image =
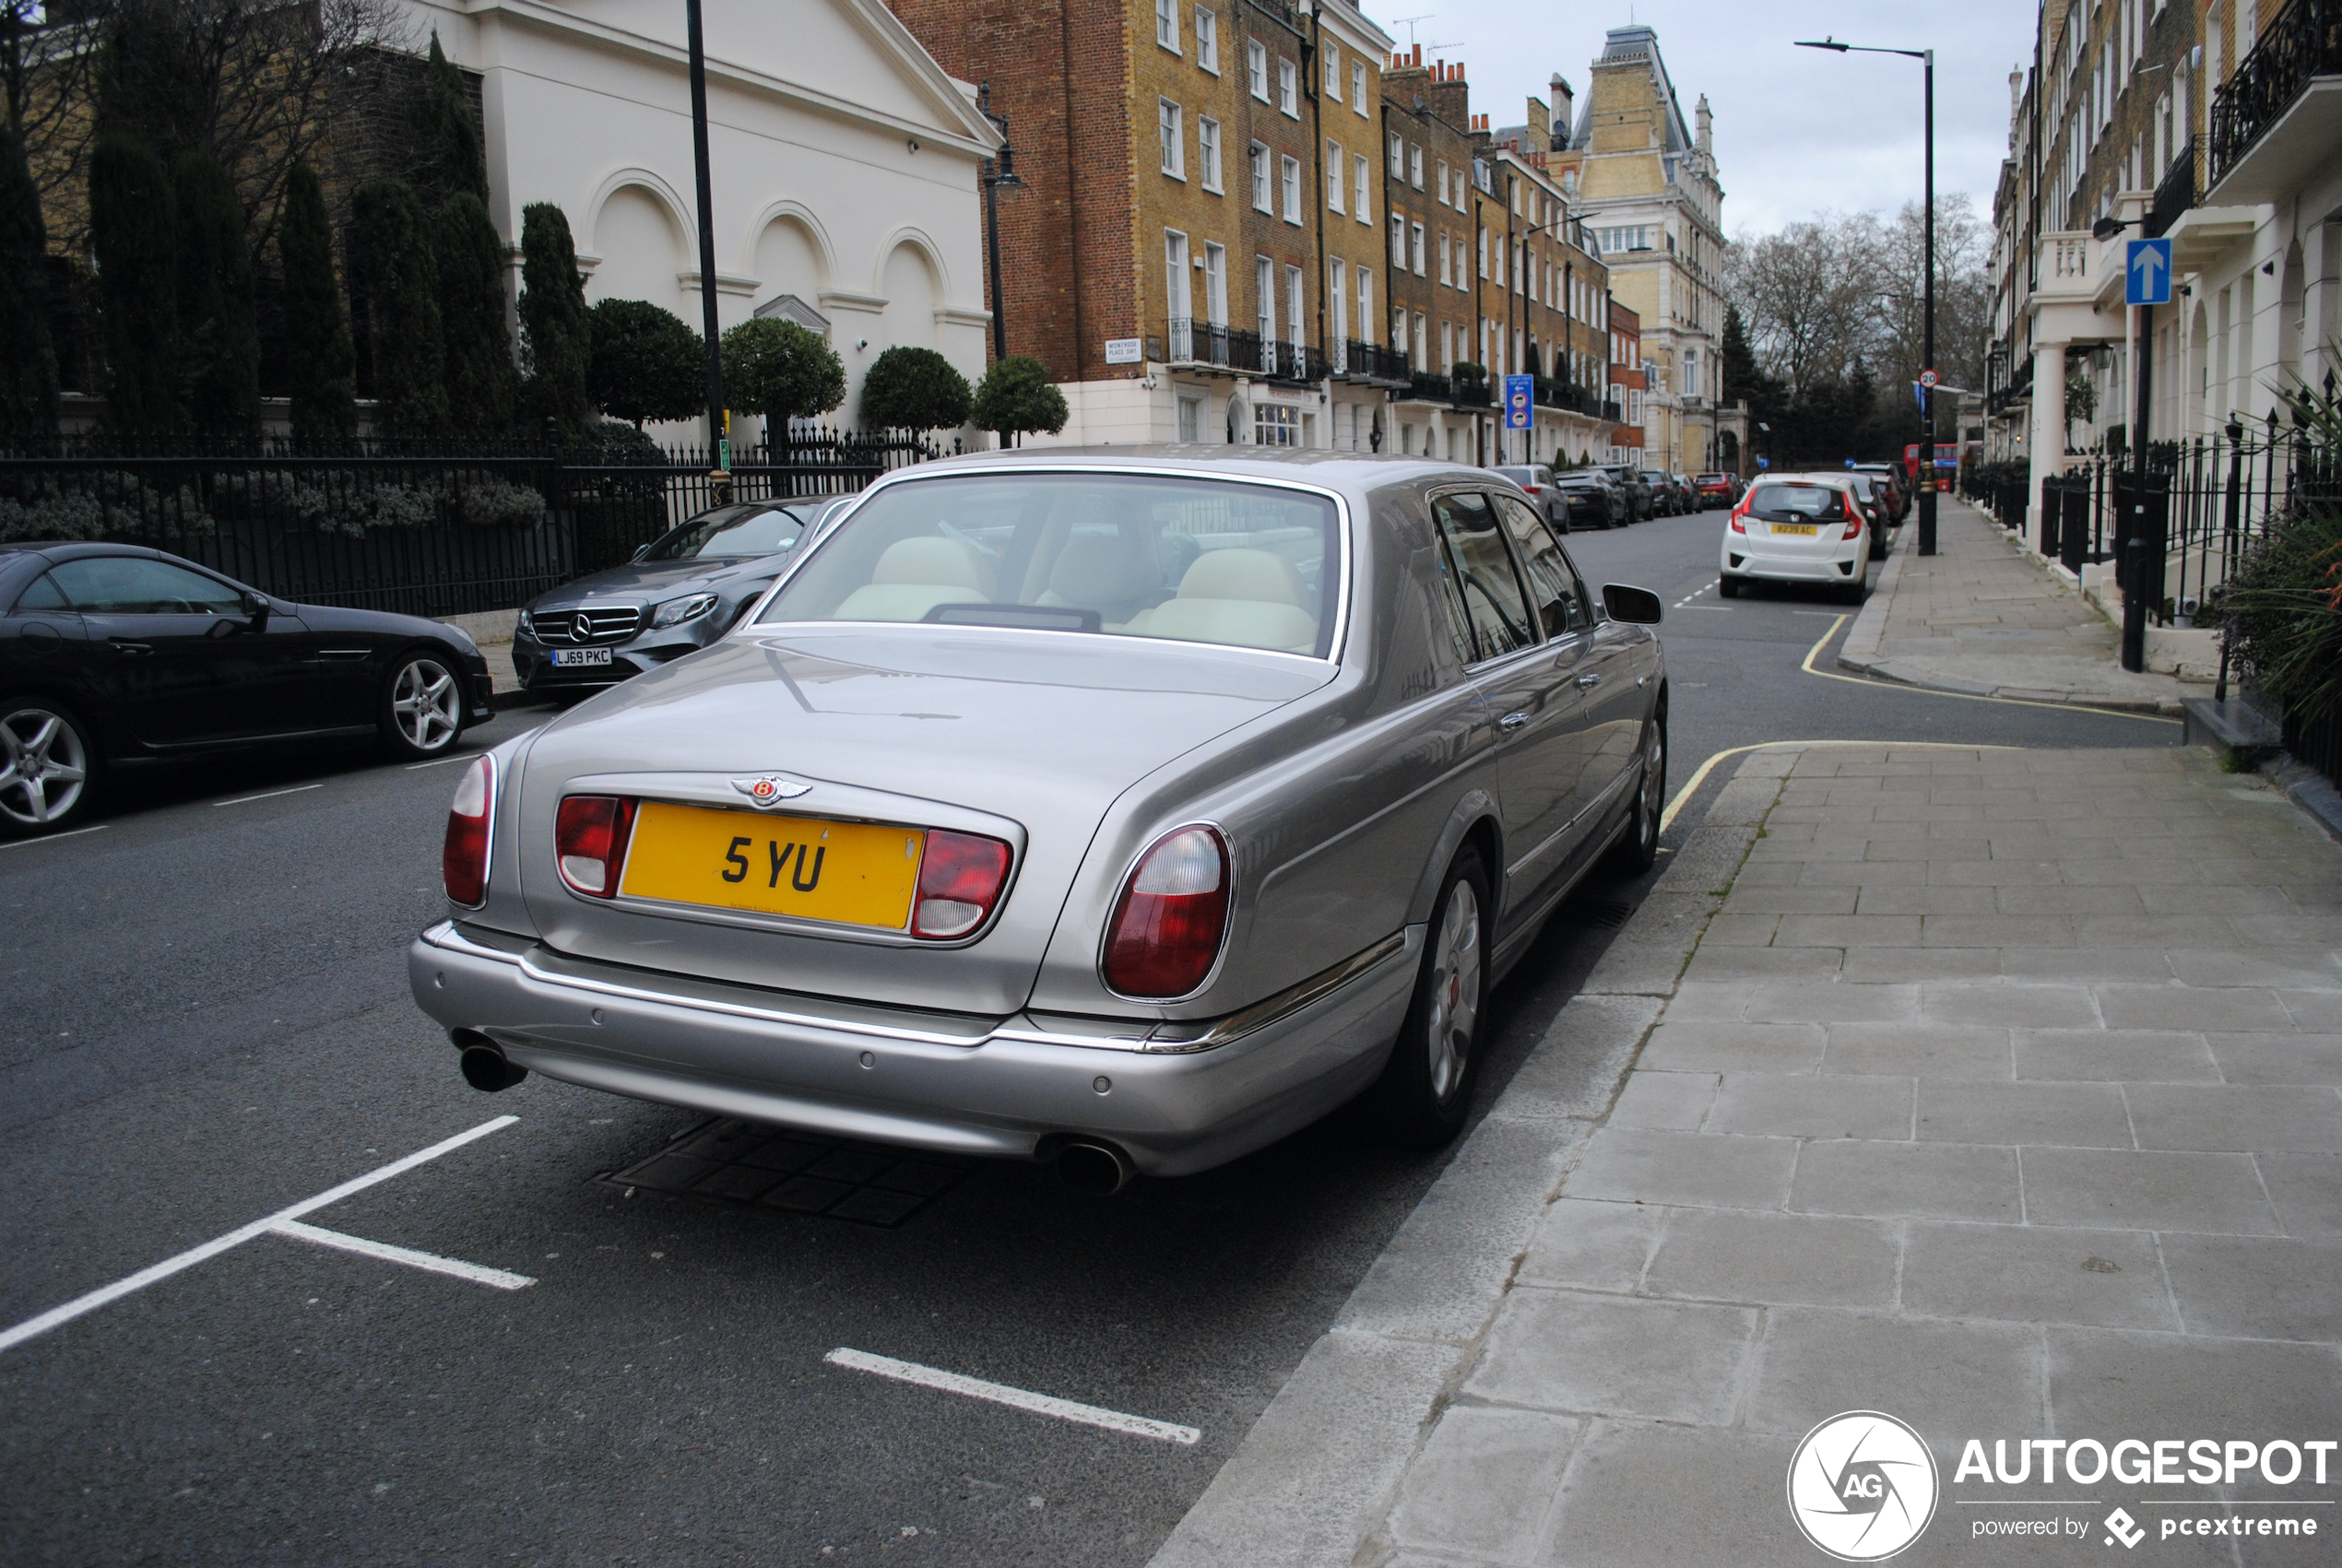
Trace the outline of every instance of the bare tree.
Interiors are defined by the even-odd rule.
[[[8,126],[23,147],[38,192],[46,209],[59,192],[79,189],[86,172],[86,156],[96,122],[89,96],[98,28],[95,20],[35,0],[0,0],[0,83]]]
[[[79,9],[101,40],[92,82],[99,124],[130,131],[167,158],[193,149],[208,150],[231,172],[255,253],[272,240],[287,180],[296,163],[329,161],[322,156],[352,112],[352,93],[375,76],[384,54],[411,53],[413,27],[397,0],[94,0]]]
[[[1791,224],[1778,233],[1754,238],[1743,234],[1729,252],[1728,288],[1743,312],[1756,358],[1768,372],[1785,383],[1791,393],[1844,378],[1868,348],[1873,312],[1869,296],[1875,248],[1875,223],[1864,215],[1851,218],[1825,213],[1813,219]]]

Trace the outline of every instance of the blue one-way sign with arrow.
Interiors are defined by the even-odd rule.
[[[2167,305],[2171,299],[2171,242],[2168,239],[2139,239],[2127,242],[2125,304],[2135,306]]]

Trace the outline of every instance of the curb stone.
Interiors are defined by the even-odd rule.
[[[1390,1543],[1370,1540],[1406,1472],[1476,1356],[1542,1216],[1618,1091],[1756,836],[1797,753],[1758,751],[1746,757],[1571,1001],[1561,1009],[1508,1084],[1224,1467],[1151,1560],[1150,1568],[1214,1568],[1236,1561],[1252,1568],[1342,1568],[1390,1556]]]

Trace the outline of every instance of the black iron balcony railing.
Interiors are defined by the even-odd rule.
[[[2196,173],[2196,142],[2192,138],[2177,155],[2170,169],[2158,185],[2144,231],[2148,238],[2160,237],[2168,231],[2180,217],[2194,206],[2197,195]]]
[[[2217,90],[2210,110],[2210,147],[2207,187],[2217,185],[2296,100],[2314,77],[2342,73],[2342,0],[2293,0],[2263,28],[2259,42],[2239,61],[2230,78]]]
[[[1485,410],[1492,402],[1491,387],[1486,379],[1424,371],[1408,371],[1406,374],[1407,395],[1411,400],[1444,403],[1460,409]]]
[[[1342,356],[1335,370],[1349,379],[1399,386],[1411,385],[1412,371],[1405,354],[1398,349],[1356,340],[1348,340],[1341,345]]]

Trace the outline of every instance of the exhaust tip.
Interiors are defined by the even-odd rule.
[[[527,1070],[510,1061],[500,1049],[474,1032],[458,1030],[452,1037],[462,1047],[459,1063],[462,1075],[471,1087],[483,1092],[497,1092],[518,1085],[527,1078]]]
[[[1094,1197],[1109,1196],[1124,1188],[1136,1175],[1135,1168],[1126,1154],[1110,1144],[1088,1141],[1068,1141],[1059,1147],[1055,1157],[1055,1172],[1065,1185],[1077,1192]]]

